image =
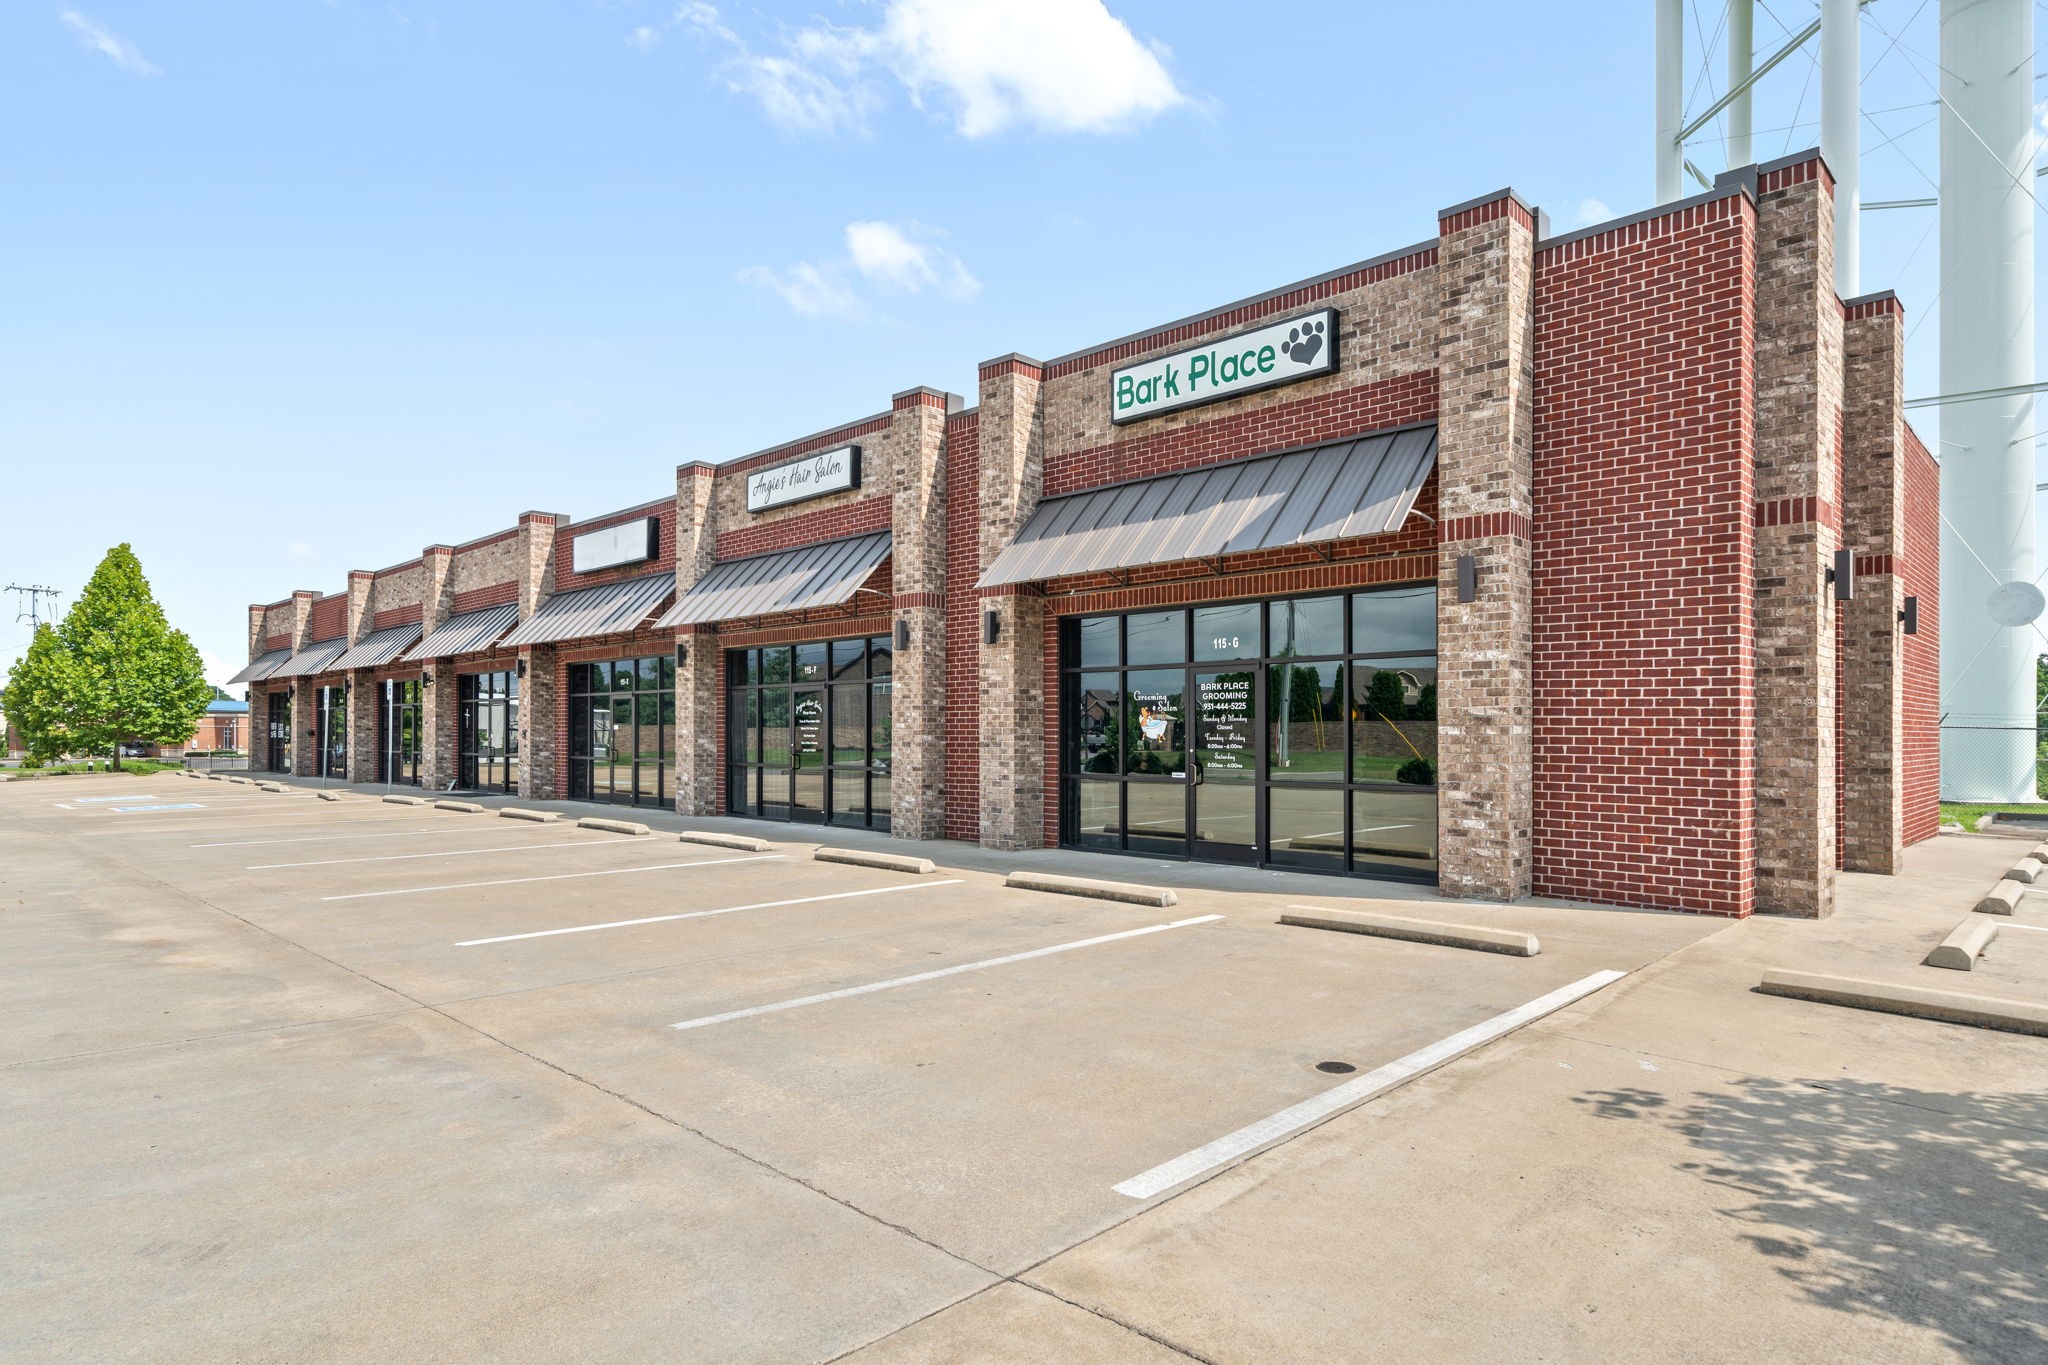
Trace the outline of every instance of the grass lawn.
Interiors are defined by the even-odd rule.
[[[1986,804],[1954,803],[1943,802],[1940,806],[1942,821],[1959,823],[1967,830],[1974,830],[1977,820],[1987,813],[1996,812],[2013,812],[2033,814],[2048,814],[2048,803]]]
[[[104,772],[108,770],[108,760],[93,760],[91,770],[82,762],[50,765],[38,768],[22,768],[18,770],[23,776],[54,776]],[[122,760],[121,775],[128,776],[146,775],[158,772],[182,770],[185,766],[182,761],[171,761],[130,758]]]

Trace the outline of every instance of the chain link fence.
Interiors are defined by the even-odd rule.
[[[2048,771],[2048,718],[2038,713],[1997,715],[1946,713],[1941,720],[1941,797],[1944,801],[1983,804],[2038,803],[2044,801],[2042,782]]]

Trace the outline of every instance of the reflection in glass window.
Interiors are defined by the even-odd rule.
[[[1273,780],[1340,782],[1343,778],[1345,739],[1342,663],[1274,663],[1267,668],[1267,754]]]
[[[1434,652],[1437,642],[1436,627],[1437,605],[1434,584],[1361,593],[1352,598],[1353,633],[1352,652],[1360,654]]]
[[[1160,613],[1138,613],[1126,618],[1128,662],[1133,665],[1182,663],[1186,658],[1187,615],[1183,610]]]
[[[1077,770],[1084,773],[1111,774],[1118,772],[1123,725],[1121,675],[1111,672],[1082,674],[1079,681],[1075,733],[1078,749],[1075,761]]]
[[[1276,657],[1330,656],[1343,654],[1344,599],[1340,596],[1274,602],[1271,606],[1271,653]]]
[[[1126,675],[1125,722],[1126,771],[1133,776],[1180,777],[1185,772],[1185,673],[1179,670],[1134,670]]]
[[[1119,637],[1121,617],[1082,618],[1077,627],[1079,655],[1077,661],[1084,669],[1120,664]]]
[[[1394,782],[1433,789],[1436,781],[1436,671],[1434,655],[1366,660],[1353,665],[1352,700],[1352,780],[1363,782]]]

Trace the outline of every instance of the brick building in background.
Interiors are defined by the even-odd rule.
[[[1046,361],[1015,354],[982,364],[976,404],[924,387],[897,394],[887,410],[734,461],[681,465],[672,492],[584,523],[533,511],[505,531],[249,611],[253,765],[294,773],[872,828],[1014,850],[1051,845],[1435,882],[1449,895],[1512,899],[1533,894],[1727,914],[1827,914],[1838,868],[1887,872],[1936,825],[1936,467],[1902,417],[1903,311],[1888,293],[1844,302],[1832,293],[1833,182],[1817,152],[1729,173],[1698,197],[1561,237],[1508,190],[1444,210],[1429,240],[1265,295]]]

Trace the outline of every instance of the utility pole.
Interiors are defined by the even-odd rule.
[[[40,609],[41,598],[48,597],[51,602],[50,616],[54,620],[56,600],[60,595],[60,591],[45,585],[27,585],[9,584],[5,590],[27,600],[23,604],[18,603],[16,622],[29,622],[32,631],[43,623],[43,615]]]

